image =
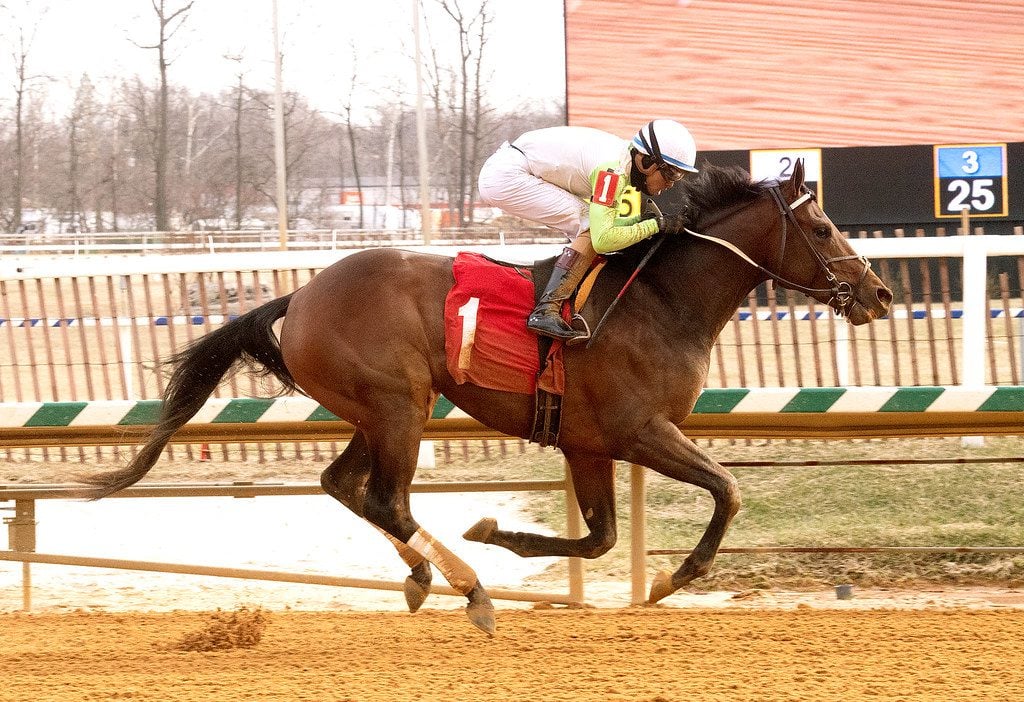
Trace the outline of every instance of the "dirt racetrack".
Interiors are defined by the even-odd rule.
[[[315,700],[319,701],[492,700],[588,701],[795,700],[1024,700],[1024,609],[842,610],[803,606],[788,610],[689,610],[672,608],[498,611],[498,634],[492,640],[474,630],[460,610],[422,611],[415,615],[396,612],[273,612],[261,642],[253,648],[210,653],[181,652],[169,649],[186,634],[205,628],[210,612],[0,614],[0,700],[26,702],[130,699],[193,702],[197,700]]]

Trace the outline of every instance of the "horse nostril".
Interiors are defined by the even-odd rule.
[[[893,296],[892,291],[885,287],[879,287],[876,292],[877,298],[882,305],[887,309],[888,309],[892,302]]]

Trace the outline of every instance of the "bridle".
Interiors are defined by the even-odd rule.
[[[720,238],[686,229],[688,234],[723,246],[785,287],[811,295],[815,293],[830,293],[828,304],[838,316],[846,316],[855,301],[855,293],[864,281],[871,266],[867,258],[857,254],[826,258],[815,247],[810,237],[797,220],[794,210],[805,203],[816,199],[812,191],[802,185],[800,197],[791,203],[787,203],[781,191],[781,186],[777,183],[766,188],[776,205],[782,222],[781,244],[779,249],[778,266],[783,263],[786,248],[789,222],[800,233],[824,274],[830,288],[813,288],[790,281],[758,263],[732,243]],[[837,279],[831,265],[846,260],[860,260],[864,266],[861,275],[855,286]],[[745,205],[712,220],[705,227],[718,224],[744,209]]]

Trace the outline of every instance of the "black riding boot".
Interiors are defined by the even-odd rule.
[[[569,340],[587,336],[587,333],[572,328],[561,316],[562,305],[573,293],[585,274],[590,262],[587,258],[574,249],[566,248],[556,262],[551,276],[538,304],[528,317],[527,328],[538,334],[558,339]]]

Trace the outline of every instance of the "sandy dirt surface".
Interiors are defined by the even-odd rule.
[[[669,608],[499,611],[498,634],[492,640],[474,630],[460,611],[429,610],[413,615],[395,612],[273,612],[261,642],[253,648],[207,653],[177,651],[173,644],[208,624],[209,612],[1,614],[0,700],[24,702],[131,699],[172,701],[219,700],[332,700],[336,701],[457,700],[546,700],[550,701],[613,700],[668,702],[687,700],[1024,700],[1024,610],[838,609],[804,605],[792,609],[738,608],[722,610]]]
[[[629,701],[638,702],[820,700],[1024,700],[1024,589],[1000,588],[855,589],[853,599],[840,601],[830,587],[816,591],[679,592],[657,607],[632,608],[629,582],[602,580],[597,568],[585,576],[586,609],[538,606],[496,600],[498,635],[490,640],[466,621],[463,598],[434,595],[417,615],[408,615],[399,592],[45,565],[32,566],[33,613],[22,613],[21,565],[0,562],[0,702],[122,700],[275,700],[360,701],[450,700]],[[389,546],[325,499],[301,502],[300,517],[284,514],[271,499],[175,502],[188,519],[161,519],[158,499],[39,506],[39,551],[292,570],[333,572],[401,580],[407,571]],[[174,644],[208,626],[216,609],[231,611],[243,606],[263,608],[270,616],[262,641],[253,648],[207,653],[179,651]],[[514,569],[522,560],[500,549],[482,547],[464,554],[488,585],[564,593],[566,580]],[[422,498],[428,524],[458,550],[477,547],[458,538],[468,518],[440,497]],[[495,502],[473,508],[512,524],[526,517],[517,498],[495,496]]]

